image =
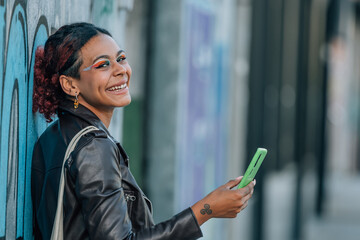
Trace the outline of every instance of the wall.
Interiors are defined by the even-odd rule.
[[[236,91],[247,83],[247,74],[240,68],[238,77],[233,73],[235,65],[233,59],[241,58],[242,64],[248,64],[248,55],[245,50],[250,47],[248,40],[242,39],[243,43],[239,46],[235,35],[239,29],[245,38],[250,24],[248,15],[244,17],[244,21],[240,26],[236,23],[237,1],[187,0],[157,0],[151,5],[150,18],[151,30],[148,59],[149,75],[145,77],[150,84],[147,89],[146,109],[147,131],[145,169],[147,178],[145,184],[154,207],[154,216],[156,221],[168,219],[174,214],[190,206],[227,181],[240,175],[240,166],[244,161],[244,146],[240,143],[245,141],[246,135],[243,109],[246,102],[246,94],[240,96]],[[202,226],[205,239],[230,239],[233,235],[234,225],[230,227],[230,222],[214,219]],[[241,1],[240,9],[249,14],[250,3]],[[241,150],[235,152],[229,153],[231,146]],[[232,129],[232,124],[236,121],[236,129]],[[247,92],[246,87],[240,92]],[[242,55],[237,52],[245,51]]]
[[[30,177],[32,148],[37,138],[45,128],[46,124],[43,118],[37,114],[32,114],[32,97],[34,53],[38,45],[43,44],[49,34],[63,24],[81,21],[90,21],[110,30],[118,42],[123,43],[121,33],[125,26],[126,10],[132,8],[132,1],[111,0],[103,1],[88,0],[74,1],[67,0],[63,1],[32,0],[26,1],[18,0],[14,1],[0,0],[0,140],[1,151],[0,168],[0,239],[32,239],[32,217],[30,183]],[[117,138],[121,138],[121,124],[112,127],[112,131]],[[111,21],[107,20],[111,17]]]

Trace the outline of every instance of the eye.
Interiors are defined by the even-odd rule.
[[[118,57],[116,60],[118,62],[125,61],[126,59],[126,55],[124,54],[122,54],[119,56]]]
[[[97,62],[93,65],[93,68],[98,69],[106,67],[110,65],[110,61],[108,60],[104,60],[106,59],[102,60],[101,60]]]

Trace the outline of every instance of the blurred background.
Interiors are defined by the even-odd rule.
[[[112,134],[122,143],[130,157],[130,167],[138,182],[153,203],[155,221],[159,222],[188,207],[225,182],[242,174],[258,147],[268,148],[268,154],[258,174],[255,193],[248,207],[235,220],[213,219],[203,225],[204,240],[230,239],[273,240],[305,240],[360,239],[360,44],[360,1],[352,0],[101,0],[56,1],[34,0],[0,0],[0,183],[0,239],[32,239],[32,219],[30,189],[30,171],[32,148],[37,138],[47,126],[43,118],[31,112],[34,52],[37,46],[43,44],[48,36],[63,24],[81,21],[88,21],[109,30],[121,47],[125,49],[133,71],[131,82],[132,103],[123,109],[117,110],[110,127]]]

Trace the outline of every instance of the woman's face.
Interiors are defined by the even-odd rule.
[[[131,97],[129,91],[129,85],[131,74],[131,69],[126,59],[125,51],[121,50],[114,40],[110,36],[103,34],[99,34],[88,41],[81,49],[81,55],[83,62],[79,69],[80,75],[80,79],[76,83],[79,90],[79,102],[91,110],[100,117],[99,114],[112,114],[115,107],[122,107],[128,105],[131,101]]]

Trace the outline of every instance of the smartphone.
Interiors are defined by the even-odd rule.
[[[267,153],[267,149],[262,148],[258,148],[249,165],[242,179],[237,188],[242,188],[246,186],[253,180],[265,157]]]

